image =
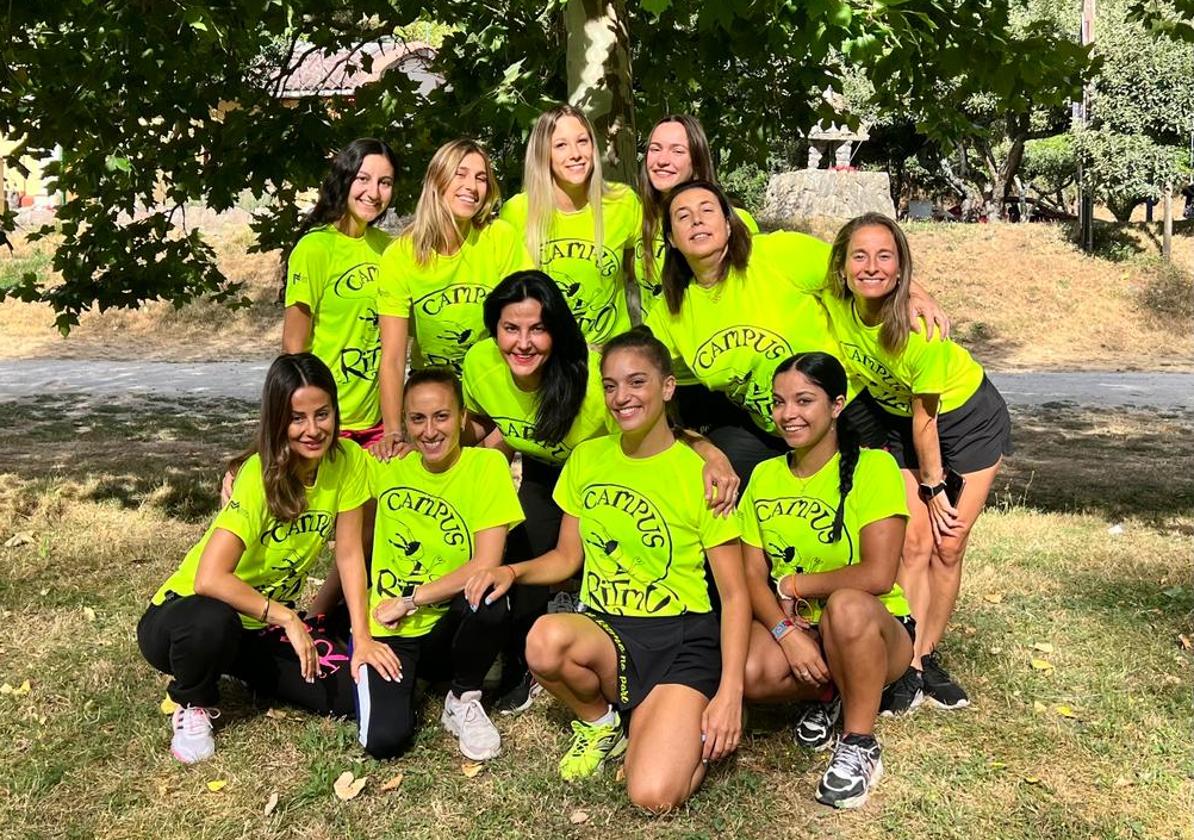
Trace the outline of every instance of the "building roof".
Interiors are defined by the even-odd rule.
[[[311,44],[299,41],[293,54],[303,57],[301,62],[284,82],[279,94],[280,98],[290,99],[314,96],[325,97],[353,94],[357,88],[376,81],[389,69],[398,69],[419,84],[419,93],[426,94],[443,82],[428,69],[436,51],[426,43],[384,38],[353,49],[334,52],[313,49]],[[372,64],[367,72],[362,64],[363,55],[372,56]]]

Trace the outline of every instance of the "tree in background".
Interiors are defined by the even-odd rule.
[[[24,139],[18,153],[42,157],[60,145],[63,156],[47,172],[67,198],[53,224],[32,232],[32,238],[61,233],[53,264],[62,282],[48,283],[32,274],[1,294],[50,303],[64,332],[83,311],[165,298],[180,306],[201,295],[235,303],[239,287],[221,274],[201,232],[186,226],[185,207],[198,203],[219,211],[233,207],[246,190],[269,209],[254,220],[258,249],[269,250],[289,242],[298,223],[298,195],[318,182],[330,152],[356,136],[383,135],[399,149],[398,205],[409,207],[430,152],[449,136],[477,134],[493,148],[508,193],[516,185],[526,133],[538,112],[571,94],[595,111],[615,169],[633,171],[633,128],[672,110],[694,113],[705,123],[725,169],[741,164],[765,165],[771,150],[823,119],[836,118],[823,92],[840,91],[849,68],[871,84],[870,102],[879,110],[914,113],[917,131],[930,138],[957,138],[973,130],[973,118],[958,106],[973,96],[990,97],[991,107],[1010,114],[1062,103],[1077,91],[1087,59],[1080,47],[1045,32],[1017,33],[1008,3],[983,0],[718,0],[646,0],[640,5],[617,0],[432,0],[419,6],[381,0],[243,0],[237,3],[64,0],[53,4],[8,4],[0,45],[0,134]],[[433,69],[445,82],[425,97],[407,76],[395,72],[331,102],[310,98],[285,106],[276,95],[308,49],[340,53],[405,30],[423,20],[447,27]],[[15,229],[11,211],[0,220],[0,241]]]

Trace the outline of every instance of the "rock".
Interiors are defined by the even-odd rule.
[[[771,177],[759,217],[761,222],[773,227],[789,227],[813,217],[827,217],[845,220],[869,211],[879,212],[894,218],[895,210],[891,197],[889,175],[884,172],[843,171],[835,170],[800,170],[792,172],[780,173]]]

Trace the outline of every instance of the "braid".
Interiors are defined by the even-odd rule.
[[[855,470],[858,463],[860,451],[860,440],[845,416],[838,416],[837,423],[838,445],[840,454],[839,467],[839,491],[840,495],[830,535],[831,542],[839,542],[844,526],[844,516],[846,499],[852,488]]]

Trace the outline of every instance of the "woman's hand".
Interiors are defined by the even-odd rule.
[[[415,448],[405,440],[401,431],[386,431],[378,442],[367,450],[378,460],[386,462],[394,458],[402,459]]]
[[[309,683],[314,683],[316,679],[322,676],[320,668],[318,652],[306,625],[298,614],[292,611],[281,623],[285,635],[298,656],[302,677]]]
[[[740,744],[742,731],[742,701],[741,694],[719,690],[703,712],[701,725],[703,746],[702,751],[702,760],[706,762],[719,760],[735,751]]]
[[[225,473],[221,482],[220,501],[220,507],[222,508],[227,505],[233,491],[234,482],[236,475],[230,468]]]
[[[819,646],[812,636],[799,629],[785,634],[778,642],[788,662],[793,675],[798,681],[810,685],[821,685],[830,681],[830,673],[821,653]]]
[[[402,620],[412,611],[407,608],[405,601],[401,598],[389,598],[380,601],[373,611],[373,616],[377,622],[390,629],[396,629]]]
[[[483,595],[485,604],[491,604],[508,592],[515,580],[515,574],[511,566],[499,566],[494,568],[481,571],[471,577],[466,584],[463,591],[466,599],[474,611],[478,609]]]
[[[917,285],[913,284],[908,301],[909,314],[913,331],[922,332],[920,319],[924,320],[925,326],[923,330],[926,341],[934,339],[934,327],[942,340],[949,337],[951,324],[948,316],[934,298]]]
[[[738,492],[741,481],[735,472],[729,460],[724,454],[718,452],[709,456],[705,462],[702,473],[705,490],[705,500],[708,507],[718,516],[728,517],[734,513],[738,498]]]
[[[940,545],[945,538],[955,536],[964,529],[964,523],[956,509],[949,502],[944,492],[939,492],[926,502],[927,506],[935,544]]]
[[[400,660],[389,646],[370,637],[366,637],[354,643],[350,666],[351,673],[354,681],[359,682],[359,670],[362,665],[368,665],[372,667],[387,681],[401,681],[402,677]]]

